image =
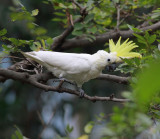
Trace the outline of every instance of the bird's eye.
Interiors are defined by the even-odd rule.
[[[106,60],[109,62],[112,60],[108,59]]]

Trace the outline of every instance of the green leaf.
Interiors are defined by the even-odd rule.
[[[91,21],[94,17],[94,14],[90,14],[86,16],[85,21],[87,23]]]
[[[20,6],[23,7],[25,6],[19,1],[21,0],[13,0],[14,5]]]
[[[13,134],[11,137],[11,139],[17,139],[17,137]]]
[[[145,38],[140,35],[133,33],[134,37],[135,36],[142,41],[146,41]]]
[[[97,28],[95,26],[93,27],[88,29],[87,32],[93,33],[93,34],[97,32]]]
[[[132,31],[137,32],[143,32],[143,31],[137,28],[135,28],[132,26],[128,24],[127,25]]]
[[[122,93],[122,96],[127,99],[132,100],[133,98],[132,94],[133,93],[129,92],[126,91]]]
[[[85,133],[89,133],[87,134],[91,133],[92,129],[94,125],[93,122],[89,122],[84,128]]]
[[[142,36],[134,33],[132,34],[138,38],[138,42],[145,44],[147,43],[145,38]]]
[[[37,49],[36,45],[33,43],[30,47],[30,48],[32,51],[36,51]]]
[[[154,62],[153,61],[149,64],[149,68],[148,68],[143,71],[143,74],[142,72],[137,75],[138,79],[137,87],[135,88],[136,90],[135,95],[135,99],[140,108],[144,109],[145,104],[150,104],[148,103],[152,100],[153,96],[158,92],[156,91],[160,91],[160,69],[159,71],[160,67],[160,60],[158,60]]]
[[[59,3],[59,7],[66,9],[67,9],[67,5],[66,7],[63,3]]]
[[[46,29],[42,27],[39,27],[34,29],[34,33],[37,35],[43,35],[47,33],[47,30]]]
[[[11,139],[15,139],[16,136],[16,139],[24,139],[23,136],[22,132],[20,130],[16,125],[15,127],[16,129],[13,135],[12,136],[13,138]]]
[[[55,15],[64,17],[65,16],[67,15],[61,12],[54,12]]]
[[[23,137],[22,133],[18,130],[16,130],[15,133],[18,138],[19,139],[23,139]]]
[[[146,31],[144,36],[147,41],[150,37],[150,36],[148,32],[149,31]]]
[[[152,44],[154,41],[155,43],[156,37],[155,33],[154,35],[151,35],[148,39],[149,44]]]
[[[68,124],[66,128],[66,130],[69,134],[70,133],[73,131],[73,126],[71,126]]]
[[[58,22],[64,20],[61,18],[53,18],[52,21],[54,21]]]
[[[3,49],[6,51],[9,51],[13,48],[11,47],[13,46],[9,45],[2,44]]]
[[[92,0],[88,0],[87,3],[87,7],[92,7],[92,4],[95,2]]]
[[[48,45],[52,45],[54,40],[52,38],[48,38],[46,41],[46,42]]]
[[[95,36],[90,34],[86,34],[87,38],[90,42],[94,42],[92,41],[97,39],[96,38]]]
[[[44,50],[46,49],[45,41],[42,39],[40,41]]]
[[[37,47],[41,48],[41,43],[37,41],[38,42],[34,42],[34,43]]]
[[[82,33],[84,32],[76,30],[71,33],[76,36],[80,36],[84,34]]]
[[[40,10],[36,9],[32,11],[31,16],[35,16],[38,15],[39,11]]]
[[[85,26],[81,23],[77,23],[74,25],[74,29],[75,31],[78,30],[82,30],[84,27]]]
[[[140,60],[142,60],[138,58],[134,58],[134,61],[137,66],[141,65],[140,64]]]
[[[31,50],[36,51],[40,50],[41,46],[42,47],[40,42],[36,41],[38,42],[33,42],[31,46],[30,47]]]
[[[19,41],[15,38],[9,38],[8,40],[12,42],[12,44],[18,46],[19,45]]]
[[[0,36],[4,36],[7,32],[7,30],[6,29],[2,29],[1,31],[0,29]]]

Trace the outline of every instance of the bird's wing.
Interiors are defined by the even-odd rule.
[[[54,67],[62,70],[68,73],[73,74],[81,73],[89,71],[91,68],[91,59],[90,61],[91,55],[87,54],[82,54],[66,53],[56,52],[44,51],[40,51],[38,52],[29,52],[24,54],[25,56],[30,58],[41,64],[45,66],[47,64],[52,67]]]

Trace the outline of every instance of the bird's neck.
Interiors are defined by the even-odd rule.
[[[108,53],[102,50],[98,51],[97,53],[93,54],[95,61],[94,62],[95,66],[97,69],[102,71],[105,67],[107,63],[107,55]]]

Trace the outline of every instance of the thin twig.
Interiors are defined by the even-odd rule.
[[[73,0],[70,1],[72,2],[78,7],[81,9],[83,9],[83,8],[77,1]]]
[[[41,138],[44,131],[51,124],[51,122],[55,114],[55,111],[53,111],[50,119],[46,125],[42,119],[42,118],[39,112],[39,117],[41,122],[43,123],[43,128],[42,131],[40,132],[40,134],[39,134],[39,139]],[[43,122],[42,121],[43,121]]]
[[[45,124],[39,111],[37,109],[37,114],[43,127],[45,126]]]
[[[116,4],[117,14],[117,24],[116,29],[119,30],[120,20],[120,9],[121,11],[119,3],[117,6]]]
[[[129,16],[130,16],[130,13],[128,13],[124,16],[126,17],[124,17],[120,20],[119,24],[120,26],[122,22]]]
[[[1,61],[0,64],[5,63],[10,63],[12,61]]]
[[[23,71],[33,73],[35,73],[35,70],[32,70],[24,69],[21,64],[18,68]]]
[[[8,58],[12,58],[24,60],[24,58],[22,58],[14,56],[3,56],[5,57],[0,57],[1,58],[5,58],[3,59]]]

